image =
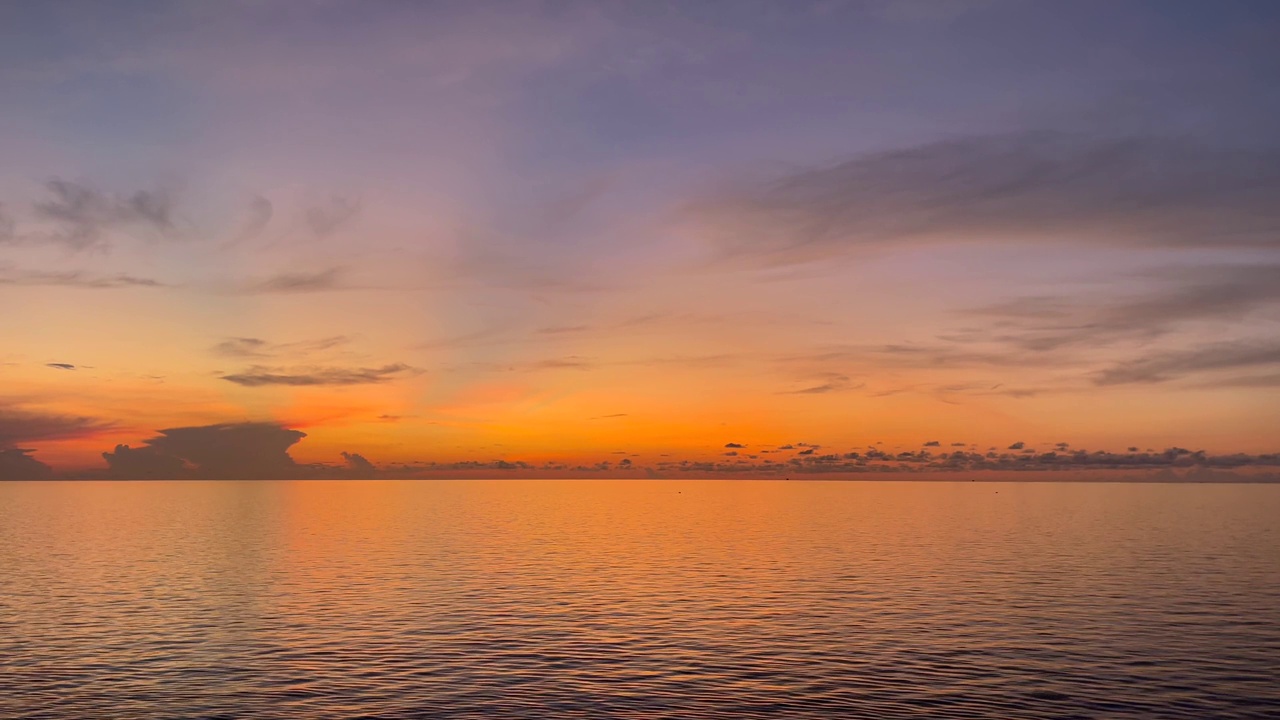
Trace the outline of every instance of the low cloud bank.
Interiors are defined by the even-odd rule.
[[[845,452],[828,450],[812,443],[783,444],[761,455],[722,449],[746,447],[739,442],[708,450],[716,459],[656,459],[648,463],[640,455],[596,462],[529,462],[513,458],[377,464],[358,452],[342,452],[334,463],[299,463],[288,453],[307,433],[273,422],[241,422],[164,429],[136,446],[121,444],[102,454],[107,468],[60,474],[32,456],[33,450],[0,443],[0,480],[109,478],[131,480],[195,479],[218,480],[340,479],[479,477],[751,477],[772,478],[888,475],[941,477],[989,473],[1085,473],[1069,479],[1117,477],[1170,481],[1280,481],[1280,453],[1214,455],[1204,451],[1175,447],[1160,451],[1131,449],[1126,452],[1071,450],[1068,443],[1055,443],[1052,450],[1042,451],[1021,441],[983,452],[964,449],[942,452],[941,441],[929,440],[919,449],[897,451],[877,447]],[[95,426],[89,421],[64,418],[40,429],[45,438],[62,438]]]

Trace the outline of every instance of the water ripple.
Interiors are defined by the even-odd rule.
[[[0,485],[0,712],[2,718],[785,718],[1275,718],[1280,707],[1280,486],[1050,485],[774,482],[290,482],[286,483],[12,483]]]

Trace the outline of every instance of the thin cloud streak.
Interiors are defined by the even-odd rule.
[[[727,255],[774,265],[809,261],[841,254],[864,246],[926,241],[1001,240],[1012,242],[1063,242],[1079,245],[1202,248],[1280,248],[1280,149],[1226,150],[1182,137],[1104,138],[1045,132],[965,137],[863,156],[827,168],[796,173],[762,186],[737,188],[689,205],[683,219]]]
[[[345,386],[388,383],[413,371],[411,367],[402,363],[395,363],[376,368],[324,368],[311,370],[289,371],[283,369],[260,366],[253,366],[244,372],[221,376],[223,380],[247,387],[282,386]]]

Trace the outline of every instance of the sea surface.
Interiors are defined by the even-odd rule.
[[[1000,718],[1279,718],[1280,714],[1280,485],[682,481],[292,481],[288,482],[92,482],[0,483],[0,718]]]

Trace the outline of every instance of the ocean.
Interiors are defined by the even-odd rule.
[[[1280,485],[960,482],[596,481],[460,481],[90,482],[0,483],[0,718],[1001,718],[1280,718]]]

